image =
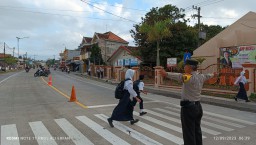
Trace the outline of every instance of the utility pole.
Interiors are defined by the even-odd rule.
[[[16,37],[17,39],[18,52],[18,60],[19,58],[19,40],[21,39],[28,38],[30,37],[25,37],[19,38],[21,37]]]
[[[4,65],[3,63],[4,67],[5,71],[6,69],[6,67],[5,63],[6,65],[5,58],[5,41],[4,44]]]
[[[15,46],[14,48],[13,46],[13,58],[14,56]]]
[[[5,41],[4,43],[4,60],[5,58]]]
[[[198,48],[200,45],[200,41],[199,34],[201,30],[200,27],[200,19],[202,16],[201,17],[200,12],[201,8],[193,5],[192,8],[198,11],[198,12],[197,16],[196,14],[192,15],[193,18],[197,17],[198,19]]]

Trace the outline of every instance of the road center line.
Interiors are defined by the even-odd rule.
[[[49,86],[57,92],[60,93],[60,94],[68,99],[70,99],[70,97],[56,88],[53,86]],[[77,101],[75,103],[81,107],[86,109],[89,108],[85,105]],[[42,77],[40,78],[44,81],[43,82],[47,84],[47,83]]]

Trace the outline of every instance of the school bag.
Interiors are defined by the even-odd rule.
[[[130,80],[129,78],[127,79],[126,79],[120,82],[117,86],[115,90],[115,98],[118,99],[122,99],[122,98],[124,94],[124,89],[123,91],[124,87],[125,81]]]
[[[139,86],[138,86],[140,82],[140,80],[136,80],[135,82],[134,80],[133,87],[133,88],[137,94],[140,93],[139,88]]]

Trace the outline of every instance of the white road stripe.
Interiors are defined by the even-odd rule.
[[[163,126],[170,129],[180,133],[182,133],[182,128],[176,126],[171,124],[169,124],[160,120],[153,118],[149,116],[145,116],[145,114],[142,118],[149,121],[159,125],[162,126]],[[139,116],[139,113],[134,111],[133,114],[137,116]]]
[[[2,125],[1,128],[1,145],[20,145],[18,134],[17,129],[15,124],[12,124],[8,125]]]
[[[238,128],[242,128],[246,126],[238,124],[223,120],[211,117],[205,116],[204,114],[203,119],[207,119],[217,122],[231,126],[237,127]],[[176,111],[180,112],[180,109],[173,108],[169,107],[166,107],[166,108]]]
[[[201,124],[202,124],[215,128],[226,131],[233,131],[234,129],[220,125],[213,123],[202,120],[201,119]],[[172,112],[168,110],[166,110],[159,108],[154,108],[154,109],[164,113],[170,114],[175,116],[180,117],[180,114],[178,113]]]
[[[164,138],[173,142],[174,143],[181,145],[184,144],[183,139],[173,135],[164,131],[149,125],[145,123],[138,121],[140,122],[136,123],[136,125],[155,134]]]
[[[145,114],[142,118],[146,120],[154,123],[167,128],[173,130],[177,132],[182,133],[182,128],[176,126],[162,121],[151,117],[149,116],[145,116]],[[133,114],[137,116],[139,116],[139,113],[134,111]],[[203,136],[201,137],[205,138],[207,137]]]
[[[87,138],[78,130],[70,123],[65,119],[63,118],[61,119],[55,119],[55,121],[62,129],[71,139],[76,145],[93,145],[93,143]]]
[[[35,138],[37,141],[39,145],[57,145],[57,144],[54,139],[50,133],[41,121],[36,121],[38,122],[29,122],[29,124],[35,136]]]
[[[133,129],[126,126],[119,122],[117,122],[113,121],[113,123],[115,127],[116,128],[125,133],[129,133],[129,134],[131,137],[136,139],[142,143],[146,145],[162,145],[162,144],[142,134]],[[107,119],[109,117],[103,114],[96,114],[95,116],[108,123]]]
[[[145,109],[145,111],[156,116],[169,120],[177,123],[181,124],[181,120],[167,116],[153,111]],[[201,126],[202,131],[208,133],[208,134],[217,135],[221,134],[222,133],[206,128]]]
[[[248,121],[235,118],[227,116],[226,116],[219,114],[214,113],[206,111],[204,111],[204,114],[206,114],[217,117],[224,119],[227,119],[233,121],[237,121],[237,122],[246,124],[251,125],[255,125],[256,123],[254,122],[252,122]],[[177,105],[173,104],[171,105],[178,107]],[[168,108],[172,108],[170,107],[165,107]]]
[[[96,108],[107,107],[116,106],[118,104],[108,104],[106,105],[97,105],[91,106],[87,106],[87,108]]]
[[[122,139],[115,135],[109,131],[105,129],[104,128],[87,117],[85,116],[77,116],[76,118],[89,127],[97,133],[108,141],[112,144],[117,145],[129,145],[129,143],[128,143]]]
[[[255,125],[256,123],[252,122],[239,119],[227,116],[222,115],[209,112],[205,111],[204,112],[204,113],[212,116],[219,117],[224,119],[228,119],[233,121],[237,121],[237,122],[246,124],[251,125]]]
[[[87,108],[95,108],[108,107],[115,106],[118,104],[107,104],[105,105],[97,105],[91,106],[87,106]],[[142,103],[148,104],[146,103],[151,103],[160,102],[158,101],[146,101]]]
[[[226,131],[233,131],[234,129],[220,125],[213,123],[202,120],[201,121],[202,124],[207,125],[211,127]]]
[[[224,124],[232,126],[239,128],[242,128],[246,126],[234,123],[227,121],[221,120],[216,118],[205,116],[203,116],[203,120],[204,118],[207,119],[218,122]]]
[[[8,79],[20,73],[21,73],[23,72],[19,72],[17,73],[16,73],[8,77],[1,81],[0,80],[0,84],[7,80]]]

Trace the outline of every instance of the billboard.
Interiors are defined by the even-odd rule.
[[[256,45],[252,45],[248,46],[240,46],[228,47],[220,48],[220,64],[224,65],[222,66],[225,67],[238,68],[242,68],[242,64],[245,63],[256,63]]]

